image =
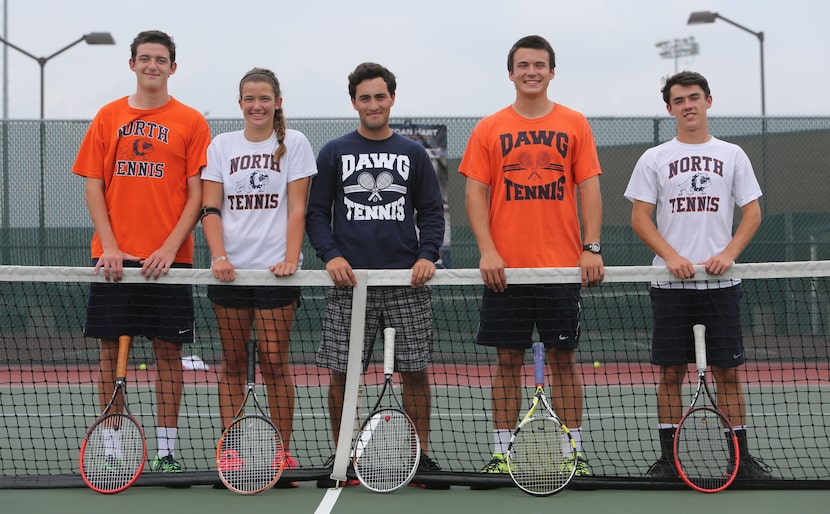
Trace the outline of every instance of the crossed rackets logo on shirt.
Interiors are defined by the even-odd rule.
[[[377,175],[377,179],[371,172],[365,171],[358,175],[357,180],[357,185],[348,186],[344,187],[344,192],[348,194],[369,192],[368,201],[379,202],[383,201],[382,192],[395,191],[405,193],[406,189],[405,186],[396,186],[394,183],[394,175],[389,171],[383,171]]]

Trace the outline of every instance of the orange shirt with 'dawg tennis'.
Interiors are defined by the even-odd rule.
[[[491,236],[501,257],[509,268],[570,267],[577,266],[582,252],[582,245],[577,203],[577,185],[588,178],[602,174],[591,129],[583,114],[556,103],[550,114],[536,119],[521,118],[510,106],[482,119],[472,133],[459,168],[460,174],[490,186],[490,226]]]
[[[187,179],[200,173],[201,168],[206,165],[206,151],[210,141],[210,129],[203,115],[196,110],[173,99],[159,109],[145,110],[131,108],[126,96],[104,106],[95,117],[80,147],[72,172],[83,177],[102,179],[105,183],[106,204],[112,228],[121,251],[144,259],[161,247],[178,222],[187,199]],[[178,249],[175,262],[192,264],[194,249],[193,234]],[[97,232],[93,236],[91,247],[93,259],[100,257],[103,251]]]

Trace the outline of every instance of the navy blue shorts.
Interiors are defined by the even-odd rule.
[[[477,343],[482,345],[507,348],[524,349],[530,348],[534,340],[542,341],[546,347],[554,347],[560,349],[576,349],[579,341],[582,302],[579,284],[546,284],[544,285],[508,285],[504,292],[498,293],[485,287],[482,299],[480,320]],[[538,339],[533,338],[534,326],[538,333]]]
[[[110,339],[117,339],[120,335],[143,336],[151,339],[157,338],[170,343],[183,344],[192,342],[194,337],[194,310],[192,296],[192,286],[188,284],[157,284],[151,279],[143,283],[95,283],[91,284],[87,308],[87,317],[83,334],[88,337]],[[136,268],[141,266],[135,261],[124,261],[124,268]],[[172,268],[193,268],[190,264],[173,263]]]
[[[738,284],[732,287],[705,290],[687,289],[667,289],[651,288],[650,293],[654,319],[651,363],[657,365],[680,365],[694,362],[694,339],[692,327],[696,324],[706,325],[707,359],[708,363],[722,368],[730,368],[743,364],[745,360],[740,319],[740,302],[743,295],[742,285]]]
[[[301,287],[289,286],[242,286],[220,285],[209,285],[207,289],[207,295],[210,300],[225,308],[244,309],[275,309],[298,303],[301,295]]]

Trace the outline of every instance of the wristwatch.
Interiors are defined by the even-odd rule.
[[[600,243],[588,243],[583,245],[582,249],[584,250],[582,251],[589,251],[594,254],[601,254],[601,247]]]

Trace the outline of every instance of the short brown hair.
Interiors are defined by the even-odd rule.
[[[550,43],[544,38],[537,35],[530,35],[519,39],[511,48],[508,54],[507,63],[507,67],[508,71],[513,72],[513,61],[514,55],[519,48],[526,48],[544,50],[548,52],[550,57],[550,67],[551,69],[555,68],[555,53]]]
[[[149,43],[160,44],[168,48],[170,56],[170,62],[175,64],[176,52],[176,47],[172,37],[164,32],[157,30],[142,31],[136,36],[130,46],[131,52],[131,58],[135,61],[138,46],[142,44]]]
[[[675,85],[690,86],[700,86],[707,98],[710,96],[710,90],[707,79],[699,73],[691,71],[683,71],[664,78],[664,84],[661,90],[665,104],[670,105],[670,93],[671,87]]]

